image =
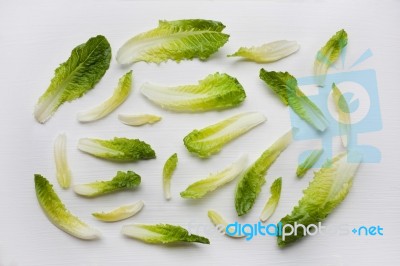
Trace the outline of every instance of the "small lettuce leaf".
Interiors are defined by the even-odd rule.
[[[220,151],[224,145],[242,135],[258,125],[266,121],[266,117],[262,114],[257,112],[246,112],[233,116],[200,130],[194,130],[184,137],[184,143],[187,149],[191,152],[202,158],[206,158]]]
[[[339,123],[339,132],[341,139],[342,143],[345,148],[349,146],[348,143],[350,139],[351,133],[351,125],[350,110],[345,98],[337,86],[333,82],[332,87],[332,94],[334,102],[334,104],[338,113]]]
[[[119,82],[117,87],[114,91],[112,96],[105,101],[89,110],[83,111],[79,113],[77,117],[80,122],[89,122],[98,120],[108,115],[124,102],[128,96],[131,90],[132,84],[132,71],[129,71],[119,79]]]
[[[275,141],[249,168],[247,168],[237,184],[235,195],[235,207],[238,215],[241,216],[245,214],[250,211],[254,204],[257,197],[260,192],[262,187],[265,183],[265,174],[269,168],[273,163],[292,141],[292,129]]]
[[[315,172],[314,177],[307,188],[303,192],[303,196],[296,207],[294,207],[291,213],[281,219],[282,229],[287,224],[294,226],[294,223],[301,224],[306,227],[312,224],[316,225],[324,220],[345,198],[350,190],[356,173],[362,158],[361,154],[351,151],[352,152],[339,154],[331,160],[328,160],[318,172]],[[297,235],[291,234],[286,236],[285,231],[277,238],[278,246],[283,247],[304,237],[304,229],[298,226]]]
[[[277,61],[290,55],[298,51],[300,47],[296,41],[279,40],[281,41],[276,41],[269,43],[256,47],[241,47],[238,51],[231,55],[228,55],[228,57],[232,57],[239,56],[258,63],[265,63]]]
[[[64,102],[70,102],[81,97],[95,86],[104,75],[109,67],[111,56],[111,48],[109,43],[104,36],[99,35],[91,38],[85,43],[80,45],[73,49],[68,60],[60,65],[55,71],[54,77],[52,79],[50,85],[46,91],[39,99],[35,107],[34,116],[38,122],[43,123],[47,121]]]
[[[297,84],[297,80],[291,75],[287,72],[283,72],[267,71],[261,68],[260,73],[260,78],[268,85],[270,89],[274,91],[285,105],[289,105],[297,115],[307,122],[316,129],[322,132],[328,127],[328,122],[325,117],[321,110],[300,90]]]
[[[132,114],[119,114],[118,117],[119,120],[123,123],[127,125],[134,126],[141,126],[147,124],[152,124],[157,122],[161,120],[161,117],[156,115],[148,114],[136,114],[138,115]]]
[[[246,94],[242,86],[237,79],[224,73],[221,74],[216,72],[199,81],[197,85],[187,85],[172,87],[157,85],[149,83],[144,83],[141,88],[141,92],[152,102],[166,109],[178,112],[200,112],[212,110],[218,110],[235,107],[242,103],[246,99]]]
[[[144,202],[140,200],[141,201],[135,202],[136,203],[121,206],[111,211],[107,212],[96,212],[91,214],[96,218],[101,221],[108,222],[113,222],[123,220],[133,216],[139,212],[143,207],[144,206]]]
[[[233,238],[241,238],[246,236],[247,235],[241,234],[226,234],[226,229],[228,225],[228,223],[225,219],[221,214],[214,210],[209,210],[208,212],[208,216],[211,222],[216,226],[217,230],[226,235]]]
[[[318,52],[314,64],[314,72],[316,84],[320,86],[324,86],[326,76],[328,68],[338,59],[342,51],[347,44],[348,40],[346,31],[342,29],[329,39],[329,40]]]
[[[129,64],[141,61],[148,62],[160,63],[170,59],[179,62],[185,59],[199,58],[205,60],[214,53],[228,41],[230,36],[221,32],[225,27],[221,22],[209,20],[197,19],[185,19],[187,20],[165,21],[159,21],[158,27],[152,30],[137,35],[129,40],[118,50],[116,58],[119,64]]]
[[[53,189],[53,187],[46,178],[38,174],[34,174],[34,178],[36,194],[38,201],[49,220],[57,227],[63,231],[75,237],[86,240],[90,240],[95,239],[100,237],[100,233],[98,230],[91,227],[69,212],[56,193]]]
[[[111,140],[107,140],[84,138],[80,139],[78,145],[78,149],[93,156],[109,160],[125,162],[132,161],[152,159],[156,157],[155,152],[150,145],[138,139],[134,139],[120,138],[116,137]]]
[[[188,186],[185,191],[180,193],[181,197],[185,198],[189,198],[196,199],[201,198],[210,192],[230,182],[242,173],[246,166],[247,162],[247,157],[248,156],[244,155],[220,172],[215,173],[206,178],[196,182]]]
[[[86,197],[93,197],[100,196],[111,193],[123,190],[128,190],[133,189],[140,185],[141,181],[141,177],[137,174],[132,171],[122,172],[123,171],[118,171],[115,177],[108,181],[98,181],[90,183],[84,184],[79,184],[74,186],[74,192],[79,195]]]
[[[210,242],[207,238],[194,234],[190,234],[187,230],[180,226],[167,224],[157,224],[153,225],[149,224],[132,224],[123,226],[121,232],[125,235],[129,237],[137,239],[148,243],[157,244],[164,244],[180,242],[195,242],[205,244],[210,244]]]
[[[69,168],[67,157],[66,148],[66,136],[63,132],[63,134],[58,135],[55,141],[54,146],[54,155],[56,167],[56,174],[57,180],[60,186],[65,189],[70,187],[71,181],[71,172]]]
[[[171,197],[170,187],[172,175],[176,168],[178,163],[178,157],[176,153],[173,154],[173,155],[168,158],[164,165],[163,170],[163,185],[164,195],[167,200],[169,200]]]
[[[313,150],[307,158],[299,165],[298,166],[296,172],[297,177],[300,178],[304,176],[310,168],[314,167],[313,166],[318,160],[322,154],[324,150],[322,149],[318,149],[320,150]]]
[[[261,214],[260,219],[263,222],[267,221],[272,215],[274,213],[280,199],[282,184],[282,177],[278,177],[272,184],[270,188],[270,192],[271,194],[263,209]]]

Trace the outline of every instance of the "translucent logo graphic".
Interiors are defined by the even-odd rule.
[[[321,139],[324,152],[316,166],[320,166],[327,159],[332,158],[333,143],[333,139],[340,136],[338,113],[334,106],[332,96],[332,84],[335,83],[342,93],[348,105],[348,109],[351,119],[351,129],[348,138],[348,149],[357,151],[363,155],[363,163],[378,163],[381,159],[381,154],[379,149],[367,143],[363,143],[359,141],[360,134],[379,131],[382,129],[382,124],[379,101],[376,74],[375,70],[371,69],[351,71],[345,71],[326,75],[325,87],[317,87],[314,76],[304,77],[297,78],[298,84],[302,90],[323,112],[329,123],[329,127],[323,132],[318,132],[303,120],[295,113],[290,108],[290,117],[292,126],[300,129],[293,139],[301,141]],[[350,69],[368,59],[373,53],[368,49],[356,62],[351,65]],[[299,155],[299,162],[302,162],[314,150],[308,150]],[[306,92],[317,89],[317,94],[310,95]]]

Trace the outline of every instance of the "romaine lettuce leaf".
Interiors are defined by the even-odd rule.
[[[271,193],[270,197],[264,206],[264,207],[261,214],[260,219],[263,222],[267,221],[272,215],[274,213],[280,199],[282,184],[282,177],[278,177],[272,184],[270,188],[270,193]]]
[[[171,197],[170,187],[172,175],[176,168],[178,163],[178,157],[176,153],[175,153],[169,157],[165,163],[163,169],[163,185],[164,195],[167,200],[169,200]]]

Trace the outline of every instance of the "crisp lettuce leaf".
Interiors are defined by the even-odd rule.
[[[94,139],[88,138],[84,138],[80,139],[78,145],[78,149],[93,156],[109,160],[126,162],[131,161],[143,160],[152,159],[156,157],[155,152],[150,145],[138,139],[131,139],[114,137],[116,138],[109,140]]]
[[[270,197],[264,206],[264,207],[261,214],[260,219],[263,222],[267,221],[272,215],[274,213],[280,199],[282,184],[282,177],[278,177],[272,184],[270,188],[270,193],[271,193]]]
[[[291,213],[281,219],[282,228],[287,224],[294,225],[294,223],[301,224],[306,227],[312,224],[316,225],[327,217],[345,198],[350,190],[356,173],[362,158],[357,152],[341,153],[332,159],[327,161],[319,171],[315,173],[314,178],[303,192],[303,196]],[[277,237],[278,246],[283,247],[304,237],[304,229],[298,226],[297,235],[291,234],[284,237],[281,235]]]
[[[342,51],[347,44],[348,40],[346,31],[342,29],[329,39],[329,40],[318,52],[314,64],[314,71],[315,79],[316,83],[320,86],[324,86],[326,76],[328,68],[338,59]]]
[[[184,143],[187,149],[191,152],[202,158],[206,158],[220,151],[224,145],[242,135],[263,122],[267,119],[263,114],[256,112],[246,112],[233,116],[200,130],[194,130],[184,137]]]
[[[55,141],[54,146],[54,155],[56,167],[56,174],[57,180],[60,186],[65,189],[70,187],[71,181],[71,172],[69,168],[67,157],[66,148],[66,136],[63,132],[63,134],[58,135]]]
[[[229,234],[230,232],[227,234],[226,233],[226,229],[228,225],[228,223],[225,219],[221,214],[214,210],[209,210],[208,212],[208,216],[211,222],[216,226],[217,230],[221,231],[221,233],[223,233],[228,236],[234,238],[241,238],[246,236],[247,235],[241,234]]]
[[[100,237],[100,233],[98,230],[91,227],[69,212],[56,193],[53,189],[53,187],[46,178],[38,174],[34,174],[34,178],[36,194],[38,201],[49,220],[57,227],[63,231],[69,234],[78,238],[86,240],[90,240],[95,239]]]
[[[179,242],[195,242],[205,244],[210,244],[210,242],[207,238],[194,234],[190,234],[187,230],[180,226],[167,224],[157,224],[153,225],[149,224],[132,224],[123,226],[121,232],[125,235],[129,237],[137,239],[148,243],[157,244],[165,244]]]
[[[134,204],[123,205],[111,211],[107,212],[96,212],[91,214],[96,218],[101,221],[107,222],[111,222],[120,221],[128,218],[133,216],[139,212],[143,207],[144,206],[144,202],[140,200],[140,201],[133,203]]]
[[[134,126],[141,126],[147,124],[152,124],[157,122],[161,120],[161,117],[156,115],[150,114],[119,114],[118,117],[119,120],[123,123],[127,125]]]
[[[328,122],[325,117],[321,110],[298,88],[297,81],[294,77],[287,72],[283,72],[267,71],[261,68],[260,73],[260,78],[268,85],[270,89],[274,91],[285,105],[289,105],[297,115],[307,122],[316,129],[320,131],[324,131],[328,126]]]
[[[64,102],[70,102],[81,97],[95,86],[104,75],[109,67],[111,56],[111,48],[109,43],[104,36],[99,35],[91,38],[85,43],[80,45],[73,49],[68,60],[60,65],[56,70],[50,85],[46,91],[39,99],[35,107],[34,116],[38,122],[43,123],[47,121]]]
[[[243,155],[236,161],[221,171],[213,174],[206,178],[196,182],[188,186],[184,191],[180,193],[181,197],[185,198],[189,198],[196,199],[201,198],[210,192],[230,182],[235,178],[241,174],[245,168],[247,163],[247,156]]]
[[[163,185],[164,195],[167,200],[169,200],[171,197],[170,187],[172,175],[176,168],[178,163],[178,157],[176,153],[175,153],[169,157],[165,163],[163,169]]]
[[[298,166],[296,172],[297,177],[300,178],[304,176],[309,169],[313,167],[313,166],[318,160],[322,154],[323,153],[323,149],[318,149],[320,150],[313,150],[307,158],[299,165]]]
[[[269,168],[273,163],[292,141],[292,129],[275,141],[249,168],[247,168],[237,184],[235,195],[235,207],[238,215],[241,216],[249,212],[253,206],[257,197],[260,192],[262,187],[265,183],[265,174]]]
[[[129,71],[119,79],[119,82],[117,87],[114,91],[112,96],[105,101],[91,109],[78,113],[77,119],[81,122],[89,122],[98,120],[108,115],[124,102],[128,96],[131,90],[132,84],[132,71]]]
[[[225,27],[221,22],[209,20],[197,19],[185,19],[187,20],[165,21],[159,21],[158,27],[152,30],[137,35],[126,42],[118,51],[116,58],[119,64],[129,64],[141,61],[159,63],[169,60],[173,60],[179,62],[185,59],[199,58],[204,60],[214,53],[228,41],[230,36],[221,32]]]
[[[82,196],[89,197],[93,197],[100,196],[118,191],[125,190],[133,189],[140,185],[141,181],[141,177],[133,171],[121,172],[123,171],[118,171],[115,177],[108,181],[98,181],[90,183],[84,184],[79,184],[74,186],[74,192]]]
[[[339,123],[339,132],[343,146],[348,148],[350,139],[351,133],[351,125],[350,110],[345,98],[342,94],[338,87],[333,82],[332,87],[332,97],[333,95],[334,104],[338,113]]]
[[[178,112],[200,112],[212,110],[218,110],[235,107],[242,103],[246,99],[246,94],[242,86],[236,78],[223,73],[217,73],[208,75],[205,79],[199,81],[197,85],[187,85],[172,87],[157,85],[149,83],[143,83],[141,90],[142,94],[146,96],[152,102],[166,109]]]
[[[269,43],[267,43],[257,47],[240,47],[238,51],[231,55],[228,55],[228,57],[234,57],[238,56],[258,63],[265,63],[277,61],[290,55],[298,51],[300,47],[296,41],[279,40],[281,41],[276,41]]]

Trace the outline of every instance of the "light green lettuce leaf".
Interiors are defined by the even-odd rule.
[[[334,104],[338,113],[339,123],[339,132],[343,146],[348,148],[351,134],[351,125],[350,110],[345,98],[337,86],[333,82],[332,87],[332,94],[334,102]]]
[[[108,115],[124,102],[128,96],[131,90],[132,84],[132,71],[129,71],[119,79],[118,85],[115,89],[112,96],[105,101],[89,110],[83,111],[79,113],[77,117],[80,122],[89,122],[93,121],[98,120]]]
[[[270,197],[264,206],[264,207],[261,214],[260,219],[263,222],[267,221],[272,215],[275,211],[280,199],[282,184],[282,177],[278,177],[272,184],[270,188],[270,193],[271,193]]]
[[[150,114],[119,114],[118,117],[119,120],[123,123],[127,125],[134,126],[141,126],[147,124],[152,124],[157,122],[161,120],[161,117],[156,115]]]
[[[316,129],[320,131],[324,131],[328,127],[328,123],[324,115],[320,109],[300,90],[297,84],[297,80],[291,75],[287,72],[283,72],[267,71],[261,68],[260,73],[260,78],[267,84],[269,88],[277,94],[281,100],[285,105],[289,105],[297,115],[307,122]]]
[[[341,153],[332,159],[327,161],[319,171],[314,174],[314,178],[303,192],[303,196],[296,207],[294,207],[291,213],[281,219],[282,227],[288,224],[293,226],[295,222],[306,227],[312,224],[316,225],[324,220],[346,197],[349,192],[353,182],[354,177],[356,173],[362,158],[357,152]],[[282,234],[278,236],[277,240],[279,247],[284,247],[304,237],[304,229],[298,226],[297,235],[286,232],[284,228]]]
[[[200,130],[194,130],[184,137],[184,143],[187,149],[191,152],[202,158],[206,158],[220,151],[224,145],[242,135],[263,122],[267,119],[263,114],[256,112],[246,112],[233,116]]]
[[[66,189],[70,187],[71,181],[71,172],[69,168],[67,157],[66,148],[66,136],[63,132],[63,134],[58,135],[55,141],[54,146],[54,155],[56,167],[56,174],[57,180],[61,187]]]
[[[247,168],[237,184],[235,195],[235,207],[238,215],[241,216],[249,212],[253,206],[259,193],[260,193],[262,187],[265,183],[265,174],[269,168],[273,163],[292,141],[292,129],[275,141],[249,168]]]
[[[186,20],[166,21],[159,21],[158,27],[152,30],[137,35],[126,42],[118,51],[117,56],[117,60],[119,64],[128,64],[141,61],[159,63],[166,61],[170,59],[178,62],[185,59],[199,58],[204,60],[214,53],[228,41],[230,36],[221,32],[225,27],[221,22],[209,20],[197,19],[184,19]]]
[[[218,110],[235,107],[242,103],[246,99],[246,94],[242,86],[236,78],[223,73],[221,74],[217,72],[209,75],[195,85],[187,85],[172,87],[157,85],[149,83],[144,83],[141,88],[141,92],[152,102],[166,109],[178,112],[200,112],[212,110]]]
[[[300,178],[304,176],[309,169],[313,167],[313,166],[318,160],[322,154],[323,153],[323,149],[318,149],[320,150],[313,150],[307,158],[299,165],[298,166],[296,172],[297,177]]]
[[[195,242],[205,244],[210,244],[210,242],[207,238],[194,234],[190,234],[187,230],[180,226],[167,224],[132,224],[123,226],[121,232],[125,235],[129,237],[137,239],[148,243],[157,244],[165,244],[179,242]]]
[[[91,38],[85,43],[80,45],[73,49],[68,60],[60,65],[56,70],[50,85],[46,91],[39,99],[35,107],[34,116],[38,122],[43,123],[47,121],[64,102],[70,102],[81,97],[95,86],[104,75],[109,67],[111,56],[111,48],[109,43],[104,36],[99,35]]]
[[[78,238],[86,240],[90,240],[95,239],[100,237],[100,233],[98,230],[91,227],[69,212],[56,193],[53,189],[53,187],[46,178],[38,174],[34,174],[34,178],[36,194],[38,201],[49,220],[57,227],[63,231],[69,234]]]
[[[338,59],[342,51],[347,44],[348,40],[346,31],[342,29],[329,39],[329,40],[318,52],[314,64],[314,72],[316,84],[320,86],[324,86],[326,76],[328,68]]]
[[[171,197],[170,187],[172,175],[176,168],[178,163],[178,157],[176,153],[175,153],[169,157],[165,163],[163,169],[163,185],[164,195],[167,200],[169,200]]]
[[[107,222],[111,222],[120,221],[128,218],[133,216],[139,212],[143,207],[144,206],[144,202],[140,200],[140,201],[133,203],[134,204],[123,205],[108,212],[96,212],[91,214],[96,218],[101,221]]]
[[[238,51],[231,55],[228,55],[228,57],[232,57],[239,56],[258,63],[265,63],[277,61],[290,55],[298,51],[300,47],[296,41],[279,40],[281,41],[276,41],[264,44],[260,46],[256,47],[240,47]]]

